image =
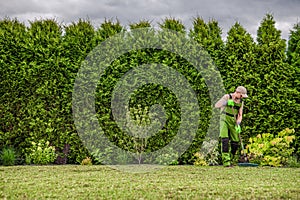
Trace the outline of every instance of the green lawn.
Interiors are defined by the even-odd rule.
[[[130,173],[112,169],[106,166],[90,166],[70,165],[54,166],[22,166],[0,167],[1,176],[0,189],[0,199],[300,199],[300,168],[294,168],[247,167],[236,167],[232,168],[216,167],[174,166],[165,167],[159,170],[143,173]]]

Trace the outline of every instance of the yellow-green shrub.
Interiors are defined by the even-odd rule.
[[[90,157],[86,157],[86,158],[82,160],[81,165],[92,165],[92,159]]]
[[[50,164],[54,162],[57,156],[57,155],[55,152],[55,147],[50,145],[49,141],[46,141],[42,140],[38,143],[32,142],[32,146],[26,150],[30,153],[26,154],[26,163],[29,164],[42,164],[40,165]]]
[[[197,158],[196,159],[194,162],[194,165],[197,166],[208,166],[208,163],[206,161],[205,156],[198,152],[193,155]]]
[[[250,161],[257,163],[265,167],[265,165],[278,167],[279,166],[283,166],[287,164],[289,159],[294,151],[294,147],[290,146],[295,139],[295,130],[287,128],[275,135],[269,133],[259,134],[255,137],[251,137],[249,140],[249,144],[247,145],[245,150],[249,157]]]

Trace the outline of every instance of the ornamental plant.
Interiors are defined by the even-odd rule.
[[[208,166],[208,164],[205,159],[205,156],[202,154],[198,152],[193,155],[196,157],[196,158],[194,162],[194,165],[197,166]]]
[[[276,167],[288,165],[288,160],[290,159],[292,154],[294,151],[294,147],[291,145],[295,139],[295,130],[287,128],[275,135],[269,133],[259,134],[257,136],[249,138],[249,143],[246,147],[245,151],[249,157],[249,161],[252,162],[257,163],[263,166],[272,166]]]
[[[92,159],[90,157],[86,157],[86,158],[82,160],[81,165],[92,165]]]
[[[55,147],[50,145],[49,141],[40,140],[38,143],[32,142],[32,146],[26,150],[30,153],[26,154],[26,163],[29,164],[38,164],[43,165],[50,164],[54,162],[57,156],[57,155],[55,152]]]
[[[15,164],[16,158],[16,154],[14,149],[9,147],[7,147],[3,149],[0,155],[0,160],[2,161],[2,165],[6,166],[10,166]]]

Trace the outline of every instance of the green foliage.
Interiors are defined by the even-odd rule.
[[[215,166],[221,164],[221,161],[220,146],[215,146],[212,151],[205,155],[204,154],[199,152],[195,153],[193,159],[192,157],[193,163],[194,165],[199,166]]]
[[[92,165],[92,159],[90,157],[86,157],[86,158],[82,160],[81,165]]]
[[[65,144],[69,144],[71,150],[68,156],[68,162],[72,163],[76,162],[77,157],[85,157],[88,153],[83,147],[73,124],[71,103],[72,95],[72,87],[80,63],[84,58],[89,50],[85,46],[92,48],[91,43],[88,42],[94,35],[87,22],[80,21],[78,24],[73,24],[66,28],[66,32],[63,38],[62,27],[53,20],[43,20],[31,22],[28,28],[22,24],[15,20],[5,20],[1,22],[0,36],[1,52],[0,62],[3,63],[1,69],[1,94],[0,114],[1,134],[0,145],[9,145],[15,147],[18,151],[22,152],[31,145],[31,140],[37,143],[41,138],[49,141],[59,149],[63,149]]]
[[[7,148],[3,148],[0,155],[0,163],[5,166],[10,166],[15,164],[16,160],[16,154],[14,149],[13,148],[5,147]]]
[[[113,20],[107,20],[105,19],[104,23],[102,23],[100,27],[97,31],[97,37],[99,37],[100,41],[102,41],[116,34],[121,32],[125,28],[123,28],[118,20],[116,20],[116,22],[111,21]]]
[[[300,60],[299,62],[300,56],[299,54],[298,54],[300,50],[300,43],[299,45],[300,37],[300,23],[296,23],[293,28],[290,32],[290,34],[288,42],[287,58],[289,63],[290,64],[297,67],[299,70],[300,64]],[[299,71],[298,72],[299,74]],[[299,83],[299,80],[298,81]]]
[[[218,24],[219,23],[215,20],[211,20],[207,23],[200,17],[196,17],[193,21],[193,28],[189,31],[189,36],[203,46],[203,47],[209,54],[213,60],[215,65],[219,68],[219,71],[221,69],[224,64],[224,54],[224,47],[225,47],[224,43],[222,39],[222,31]]]
[[[206,161],[205,156],[200,153],[195,153],[195,155],[194,155],[196,158],[194,162],[194,165],[197,166],[208,166],[208,163]]]
[[[149,21],[141,21],[137,23],[133,23],[129,25],[130,29],[133,30],[131,29],[142,28],[151,28],[151,25]]]
[[[288,158],[287,162],[287,166],[293,168],[300,168],[300,163],[297,158],[298,157],[293,156],[289,158]]]
[[[160,28],[164,29],[168,29],[181,33],[185,33],[185,27],[182,23],[181,20],[175,18],[169,17],[171,18],[165,18],[162,23],[158,24],[160,25]]]
[[[292,84],[291,89],[293,93],[291,101],[295,101],[295,107],[299,109],[298,110],[294,110],[299,113],[300,101],[300,49],[300,23],[296,23],[290,33],[288,44],[287,57],[287,61],[295,71],[291,80]],[[299,121],[298,121],[294,119],[298,119],[293,117],[290,119],[295,121],[296,126],[297,124],[299,125],[295,127],[297,140],[296,143],[296,152],[299,158],[300,158],[300,134]]]
[[[134,68],[143,64],[158,63],[171,67],[180,73],[186,78],[197,95],[201,112],[198,131],[189,149],[174,163],[185,164],[191,164],[195,153],[199,151],[208,128],[212,112],[208,89],[203,78],[185,59],[173,53],[157,49],[143,49],[126,53],[114,61],[99,82],[96,92],[96,110],[99,122],[105,133],[115,145],[136,154],[135,158],[127,157],[119,152],[112,153],[110,148],[101,151],[89,152],[84,146],[74,124],[72,113],[72,95],[75,78],[82,62],[97,45],[113,35],[127,31],[118,21],[105,20],[98,28],[94,27],[90,21],[81,19],[77,22],[64,26],[51,19],[31,21],[28,27],[16,19],[6,18],[0,21],[0,146],[11,146],[24,157],[27,149],[31,147],[31,142],[39,143],[40,140],[48,141],[56,148],[56,152],[59,156],[55,163],[81,163],[83,159],[92,155],[100,164],[107,155],[111,155],[111,160],[118,159],[125,163],[129,160],[137,160],[137,162],[155,162],[149,158],[144,158],[143,152],[151,152],[166,146],[173,138],[180,125],[180,106],[174,94],[167,88],[153,84],[146,85],[138,89],[131,97],[128,110],[132,116],[139,104],[145,110],[157,103],[164,108],[168,123],[154,136],[147,138],[131,137],[122,132],[117,126],[111,114],[111,96],[115,85],[125,73]],[[282,128],[289,127],[295,129],[296,136],[294,145],[296,156],[300,157],[299,104],[299,75],[300,69],[299,24],[296,24],[290,35],[287,51],[285,41],[280,38],[280,31],[275,28],[275,22],[272,15],[268,14],[263,18],[257,32],[257,43],[254,42],[250,35],[239,23],[235,23],[229,31],[226,43],[222,39],[222,30],[218,25],[218,21],[212,20],[206,23],[199,16],[193,20],[193,27],[188,33],[180,20],[172,18],[167,18],[158,26],[186,34],[204,47],[207,51],[220,71],[227,92],[233,92],[237,85],[244,85],[248,90],[249,98],[245,100],[244,114],[242,126],[245,141],[257,134],[279,132]],[[132,29],[151,26],[149,21],[141,21],[128,26]],[[157,163],[164,163],[164,156],[171,158],[178,156],[171,153],[158,157]],[[142,118],[130,117],[137,118],[138,124],[150,118],[146,110]],[[215,125],[215,133],[218,134],[219,129]],[[67,144],[69,152],[63,152]],[[273,159],[268,162],[278,162]]]
[[[286,166],[288,163],[288,159],[291,158],[294,149],[291,145],[295,139],[295,130],[287,128],[283,130],[276,135],[271,134],[269,133],[259,134],[255,137],[251,137],[249,140],[249,144],[246,147],[245,151],[248,155],[251,162],[257,163],[263,166],[267,165],[276,167],[281,166]]]
[[[169,153],[165,153],[160,155],[156,157],[155,161],[153,163],[161,165],[177,165],[179,164],[178,159],[178,154],[174,153],[176,152],[170,151]]]
[[[55,147],[50,145],[49,141],[40,140],[38,143],[33,142],[31,143],[32,145],[31,147],[26,149],[27,154],[26,155],[26,160],[27,164],[36,164],[43,165],[50,164],[54,163],[55,159],[56,159],[57,155],[55,152]]]

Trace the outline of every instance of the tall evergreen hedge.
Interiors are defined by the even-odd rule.
[[[91,22],[82,19],[67,26],[61,24],[52,19],[32,21],[28,27],[16,19],[4,18],[0,22],[0,148],[7,146],[13,146],[23,156],[32,141],[37,142],[43,139],[48,140],[61,153],[66,145],[71,146],[68,155],[68,163],[80,163],[82,159],[91,154],[84,146],[76,130],[72,114],[72,95],[75,78],[82,63],[90,52],[99,44],[109,37],[126,30],[119,22],[105,21],[98,27],[92,26]],[[300,39],[299,24],[295,25],[290,35],[289,41],[284,41],[279,30],[275,28],[275,21],[272,15],[267,14],[262,20],[258,28],[256,43],[240,23],[235,23],[228,32],[226,40],[222,40],[222,31],[216,20],[212,20],[207,23],[199,17],[193,19],[193,27],[187,31],[181,21],[173,18],[168,18],[159,24],[160,28],[166,28],[183,33],[203,46],[210,55],[214,63],[219,69],[227,93],[233,92],[236,86],[243,85],[248,89],[249,98],[245,100],[245,113],[242,126],[245,139],[260,133],[268,132],[275,134],[285,128],[295,128],[297,137],[296,144],[300,145],[299,123],[299,68],[300,52],[299,43]],[[198,98],[201,111],[200,115],[204,116],[199,123],[199,129],[189,149],[178,159],[179,163],[189,163],[195,152],[199,151],[207,130],[212,111],[208,90],[203,79],[199,73],[192,68],[190,64],[179,56],[162,50],[148,49],[127,53],[113,62],[106,74],[99,82],[96,93],[97,98],[96,105],[99,122],[119,147],[134,151],[135,141],[123,134],[114,124],[110,109],[111,92],[116,81],[132,67],[147,63],[161,62],[176,69],[186,77],[193,86]],[[166,130],[178,127],[180,117],[179,112],[180,108],[173,93],[167,88],[152,84],[143,87],[133,95],[130,104],[134,109],[141,105],[145,107],[158,103],[163,104],[167,111],[169,126],[150,142],[145,150],[149,151],[165,146],[172,137],[172,132]],[[130,29],[145,27],[151,28],[151,23],[146,21],[128,25]],[[299,149],[296,155],[300,156]],[[112,122],[108,123],[107,118]]]

